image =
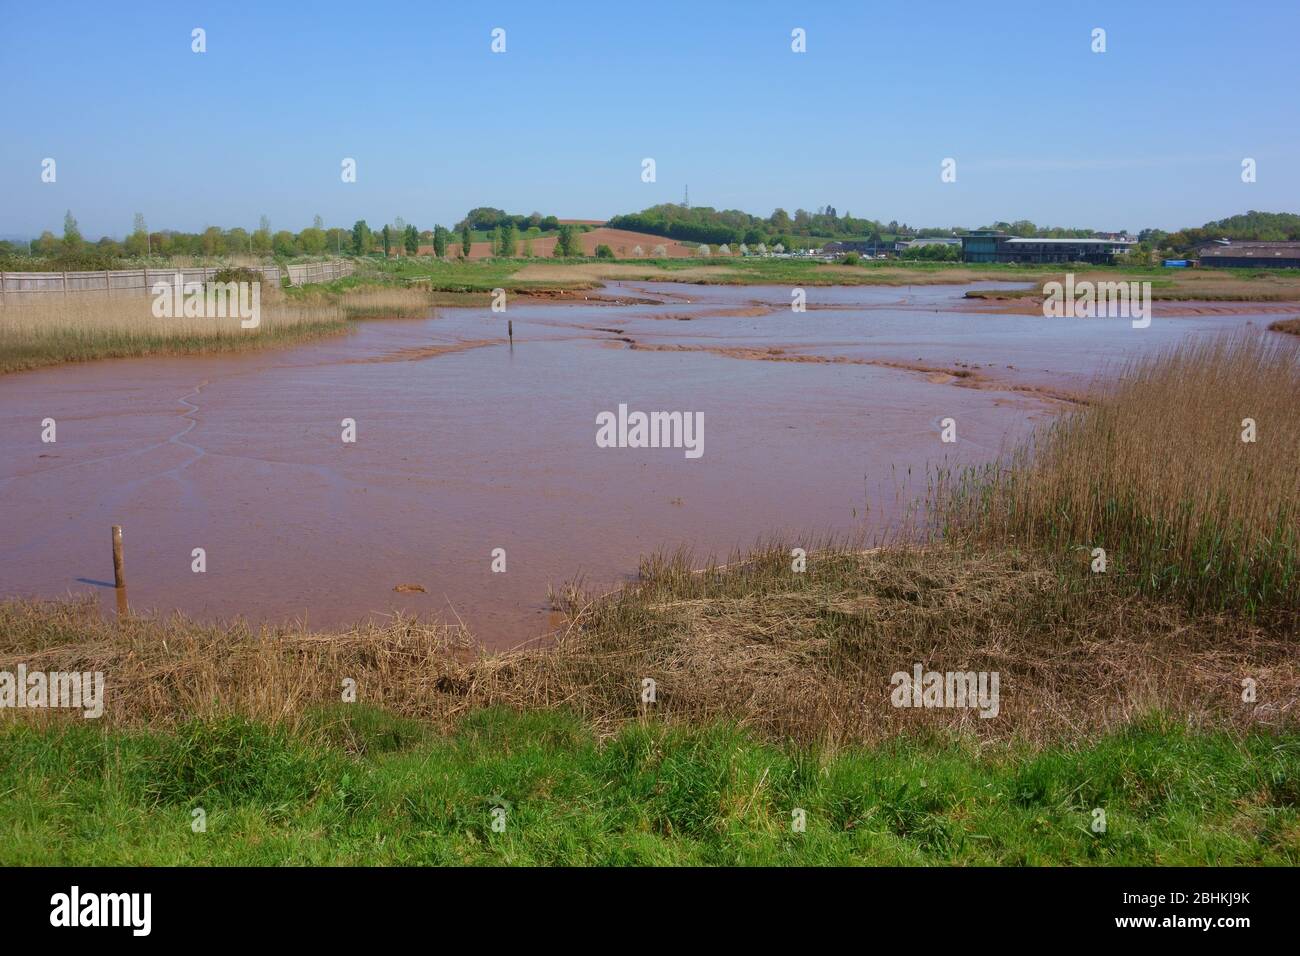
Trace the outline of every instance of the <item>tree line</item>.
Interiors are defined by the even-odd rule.
[[[580,236],[586,226],[559,223],[555,216],[516,216],[492,207],[476,207],[451,229],[438,225],[423,231],[399,218],[373,230],[363,218],[349,229],[325,226],[320,215],[302,231],[274,230],[264,214],[256,229],[208,227],[200,232],[150,231],[142,214],[135,214],[131,232],[122,241],[105,236],[93,242],[84,237],[71,210],[66,213],[61,237],[48,230],[27,244],[0,239],[0,259],[6,269],[17,270],[41,264],[68,271],[111,268],[121,259],[182,256],[214,258],[241,255],[288,258],[305,255],[418,254],[422,247],[430,245],[435,256],[468,255],[476,235],[488,233],[493,256],[533,255],[532,240],[550,232],[556,234],[555,256],[583,256]],[[886,235],[898,238],[931,235],[952,235],[966,230],[961,226],[919,230],[894,221],[886,223],[839,214],[829,205],[812,214],[798,209],[792,218],[780,207],[765,219],[740,211],[664,204],[609,220],[608,226],[697,243],[795,248],[818,244],[825,238],[879,241]],[[1138,261],[1153,261],[1162,254],[1189,255],[1202,243],[1215,239],[1300,241],[1300,214],[1253,211],[1173,232],[1144,228],[1132,257]],[[1027,220],[999,221],[983,227],[1022,237],[1067,238],[1092,236],[1093,230],[1037,225]],[[910,258],[949,258],[953,251],[940,246],[923,246],[904,254]]]
[[[558,219],[553,215],[543,217],[540,213],[534,212],[528,215],[513,215],[494,207],[477,207],[470,210],[462,220],[455,224],[454,228],[458,233],[467,227],[473,231],[488,232],[510,225],[520,234],[534,228],[542,232],[557,231],[560,226]]]
[[[431,246],[434,255],[441,258],[451,254],[470,255],[476,225],[491,221],[476,216],[481,210],[474,210],[453,230],[441,225],[423,231],[400,218],[373,229],[365,219],[357,220],[350,229],[324,226],[321,216],[316,216],[313,225],[299,231],[273,230],[268,217],[262,216],[256,229],[208,227],[200,233],[169,230],[150,231],[142,213],[135,214],[131,231],[122,241],[106,236],[93,242],[85,238],[72,211],[65,214],[62,236],[47,229],[28,243],[0,240],[0,264],[13,271],[42,266],[61,271],[99,270],[116,267],[122,260],[178,256],[217,258],[241,255],[285,258],[328,254],[362,256],[383,253],[386,257],[396,252],[415,255]],[[524,255],[532,256],[531,241],[554,227],[556,256],[582,256],[581,226],[559,224],[555,217],[504,217],[491,226],[492,255],[517,256],[522,244]]]
[[[838,213],[830,204],[811,212],[798,208],[792,217],[784,208],[777,208],[766,218],[735,210],[718,210],[708,206],[692,207],[669,203],[654,206],[640,212],[616,216],[607,223],[610,227],[650,233],[684,241],[755,245],[761,242],[772,246],[779,242],[788,248],[813,244],[812,240],[850,240],[881,241],[886,238],[905,239],[929,236],[951,236],[967,230],[964,226],[932,227],[913,227],[895,220],[885,222]],[[1041,227],[1026,219],[1010,222],[1000,221],[984,227],[1023,237],[1062,238],[1093,236],[1093,230],[1055,226]]]

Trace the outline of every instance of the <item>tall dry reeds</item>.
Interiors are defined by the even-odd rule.
[[[152,295],[106,295],[99,293],[12,295],[0,310],[0,372],[11,372],[53,364],[103,358],[208,351],[230,351],[298,341],[346,329],[346,317],[339,305],[309,301],[290,301],[270,290],[261,298],[259,326],[243,329],[239,318],[155,317]]]
[[[300,342],[346,330],[349,319],[423,317],[431,313],[428,291],[384,286],[360,286],[339,292],[310,289],[290,297],[263,284],[258,327],[243,328],[238,318],[155,317],[152,295],[87,293],[10,295],[0,309],[0,374],[59,363],[118,357],[232,351]]]
[[[1293,621],[1300,610],[1300,347],[1286,338],[1245,332],[1188,342],[1158,355],[1129,362],[1091,405],[1060,418],[1019,451],[991,465],[937,476],[931,502],[944,534],[1043,546],[1059,551],[1105,549],[1109,573],[1126,577],[1143,592],[1175,594],[1195,608],[1242,611],[1250,615]]]

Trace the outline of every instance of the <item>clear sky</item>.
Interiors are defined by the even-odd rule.
[[[839,213],[923,225],[980,225],[999,219],[1112,230],[1195,225],[1246,210],[1300,211],[1300,1],[1140,2],[734,2],[354,2],[1,2],[0,236],[60,229],[64,210],[71,208],[87,236],[124,235],[139,210],[152,228],[255,227],[262,213],[278,228],[302,229],[319,213],[329,225],[392,221],[450,225],[476,204],[575,218],[601,218],[680,198],[688,183],[692,203],[757,213],[834,205]],[[791,52],[791,30],[806,29],[807,53]],[[941,183],[941,161],[956,159],[957,182]],[[344,157],[357,160],[357,182],[340,181]],[[191,52],[193,28],[206,29],[207,53]],[[657,182],[641,182],[641,161],[655,158]],[[40,181],[45,157],[57,160],[57,182]],[[1257,182],[1242,183],[1241,162],[1257,161]],[[506,53],[489,49],[495,27],[506,30]],[[1106,29],[1106,53],[1091,52],[1095,27]]]

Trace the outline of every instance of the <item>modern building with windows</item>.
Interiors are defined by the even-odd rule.
[[[1083,262],[1095,264],[1109,264],[1114,262],[1116,256],[1125,252],[1135,244],[1136,240],[1125,238],[1021,238],[990,231],[975,231],[961,236],[963,261],[977,263],[1056,263]]]

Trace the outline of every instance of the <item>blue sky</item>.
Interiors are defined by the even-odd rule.
[[[757,213],[834,205],[839,212],[918,225],[980,225],[998,219],[1110,229],[1194,225],[1250,209],[1300,212],[1300,82],[1295,71],[1300,2],[1150,2],[710,3],[706,2],[492,3],[19,3],[3,0],[0,57],[5,117],[0,145],[0,235],[58,231],[69,207],[88,236],[125,234],[138,210],[153,228],[253,227],[264,212],[277,228],[301,229],[318,213],[332,226],[357,220],[452,224],[475,204],[575,218],[600,218],[691,195],[692,203]],[[342,158],[357,159],[357,183],[340,181]],[[490,52],[492,28],[506,29],[506,54]],[[642,158],[656,159],[657,183],[641,182]],[[190,52],[194,27],[207,31],[207,53]],[[1106,29],[1107,52],[1090,51],[1093,27]],[[795,26],[807,31],[807,53],[789,49]],[[1257,182],[1240,181],[1244,157],[1257,160]],[[940,182],[940,163],[957,160],[957,182]],[[57,182],[39,179],[45,156],[57,160]]]

